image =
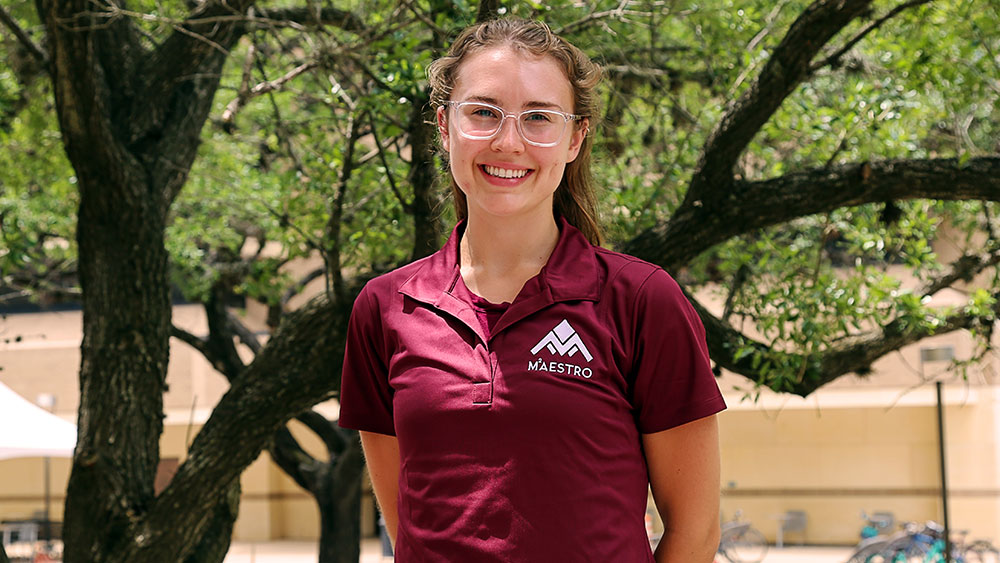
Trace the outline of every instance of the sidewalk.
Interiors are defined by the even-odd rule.
[[[779,549],[771,545],[763,563],[845,563],[854,551],[852,547],[786,547]]]
[[[272,541],[258,543],[234,542],[223,563],[317,563],[317,547],[315,542],[291,541]],[[845,563],[853,550],[849,547],[785,547],[781,549],[771,546],[763,563]],[[362,542],[361,563],[388,563],[392,561],[390,557],[382,558],[381,553],[381,546],[377,539],[367,539]]]
[[[316,541],[304,541],[279,540],[260,542],[233,542],[223,563],[316,563],[318,558],[318,550]],[[366,539],[362,541],[361,563],[391,563],[392,558],[383,558],[381,554],[381,545],[377,539]]]

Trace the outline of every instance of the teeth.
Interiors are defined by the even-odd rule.
[[[516,170],[505,169],[492,166],[484,166],[485,171],[490,175],[505,178],[523,178],[529,171],[524,169]]]

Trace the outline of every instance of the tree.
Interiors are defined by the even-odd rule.
[[[442,229],[434,211],[432,140],[422,70],[454,29],[504,8],[439,2],[368,3],[341,10],[261,6],[250,1],[147,6],[39,0],[36,9],[47,33],[44,47],[7,12],[2,15],[25,60],[47,70],[79,200],[76,261],[44,246],[46,229],[8,229],[12,217],[29,218],[30,196],[4,211],[5,260],[45,270],[11,282],[58,284],[65,267],[80,276],[84,311],[80,443],[74,462],[66,510],[66,561],[222,560],[239,473],[265,448],[281,452],[284,423],[296,415],[318,424],[307,408],[337,391],[344,328],[354,294],[366,276],[435,248]],[[513,14],[542,17],[589,52],[600,53],[610,76],[600,177],[605,183],[615,246],[674,271],[690,290],[726,286],[722,316],[698,304],[716,364],[780,391],[807,394],[844,373],[865,372],[876,358],[932,334],[974,329],[986,347],[997,311],[996,282],[953,311],[930,308],[924,300],[944,287],[996,269],[995,203],[1000,197],[996,94],[988,81],[998,73],[997,9],[969,1],[880,3],[858,0],[812,2],[720,2],[703,7],[648,1],[589,6],[523,4],[505,8]],[[170,275],[203,303],[215,325],[205,342],[190,338],[232,381],[169,487],[156,498],[152,492],[167,354]],[[249,364],[230,362],[239,325],[220,306],[236,290],[269,301],[281,323]],[[281,305],[301,280],[282,280],[280,266],[297,253],[323,256],[326,292],[292,312]],[[225,236],[179,236],[211,199],[251,202],[264,212],[228,226]],[[959,261],[939,265],[925,243],[944,218],[970,234]],[[910,265],[923,286],[905,289],[881,268],[888,260]],[[244,260],[245,241],[267,242],[279,237],[285,250],[277,261],[262,252]],[[7,95],[5,116],[31,111],[31,96]],[[205,193],[238,176],[251,177],[237,192]],[[13,93],[30,91],[31,64],[23,64]],[[299,482],[320,491],[319,471]]]
[[[280,429],[268,443],[268,447],[279,463],[299,483],[315,494],[320,503],[324,524],[324,539],[321,550],[324,561],[345,560],[357,559],[357,545],[359,520],[358,507],[360,495],[360,452],[356,441],[350,433],[346,435],[313,413],[304,412],[297,415],[323,438],[334,458],[329,464],[320,463],[306,456],[287,430]],[[202,340],[174,329],[173,333],[198,349],[225,375],[231,379],[240,377],[245,367],[240,359],[233,342],[233,335],[238,332],[252,348],[259,349],[235,320],[228,316],[222,305],[228,291],[234,286],[240,284],[247,286],[261,283],[260,275],[254,276],[255,272],[240,272],[238,260],[225,259],[232,256],[223,240],[219,247],[207,249],[223,259],[207,261],[201,265],[200,271],[213,270],[211,277],[214,281],[206,287],[199,287],[196,274],[182,283],[191,293],[204,302],[209,319],[211,329],[208,337]],[[232,522],[235,517],[235,503],[238,496],[238,484],[232,478],[229,483],[218,489],[214,499],[206,499],[201,511],[206,515],[213,513],[210,507],[217,506],[216,517],[211,522],[202,524],[211,534],[199,543],[197,537],[191,540],[192,545],[182,547],[187,550],[196,545],[188,559],[193,560],[220,560],[227,544]],[[429,192],[433,171],[427,170],[429,161],[418,161],[411,166],[411,184],[414,195],[407,205],[408,212],[418,217],[427,217],[419,222],[413,241],[413,253],[426,252],[436,246],[437,230],[430,219],[429,202],[424,194]],[[340,232],[338,221],[331,217],[327,222],[325,233],[319,241],[304,237],[307,248],[320,251],[331,266],[330,295],[344,296],[346,292],[339,271],[339,261],[337,255],[340,250],[339,242]],[[71,500],[67,507],[67,520],[70,525],[67,534],[67,544],[81,548],[76,554],[67,553],[67,558],[79,557],[87,560],[98,559],[111,549],[106,545],[98,545],[99,539],[90,545],[86,545],[72,536],[74,504]],[[417,102],[407,118],[416,130],[410,133],[408,141],[411,150],[419,149],[421,136],[426,150],[430,150],[429,133],[423,125],[422,104]],[[39,250],[36,243],[53,236],[44,229],[34,232],[38,237],[13,248],[20,250],[17,254],[11,253],[13,259],[25,258],[24,262],[53,263],[49,260],[32,260],[32,252]],[[105,492],[119,498],[106,497],[109,504],[128,504],[148,501],[140,497],[152,491],[127,491],[123,495],[116,483],[107,485]],[[200,130],[192,128],[178,133],[179,142],[187,144],[186,152],[181,150],[181,162],[188,158],[188,164],[174,169],[178,161],[168,162],[166,167],[184,175],[193,155],[192,150],[198,144],[189,138]],[[74,494],[73,490],[88,491],[95,483],[86,480],[87,470],[75,471],[70,487],[70,496],[77,500],[84,497],[84,493]],[[221,62],[216,60],[218,52],[205,52],[198,55],[205,57],[204,70],[209,76],[221,69]],[[103,194],[106,186],[96,185],[93,200],[102,195],[108,198],[102,203],[112,205],[119,200],[121,193]],[[348,16],[334,10],[321,16],[325,18],[343,18],[342,24],[346,29],[357,23]],[[87,250],[84,243],[88,236],[85,229],[81,228],[78,234],[81,261],[87,261]],[[342,190],[350,177],[353,167],[348,156],[347,161],[340,171]],[[109,536],[126,526],[119,513],[119,521],[109,521]],[[179,103],[183,109],[178,109],[179,117],[183,119],[192,106],[185,106],[184,100],[169,100],[167,105]],[[165,289],[162,270],[158,279],[147,279],[144,284]],[[106,301],[102,306],[95,307],[102,313],[94,316],[100,317],[102,323],[109,320],[105,314],[110,312]],[[195,35],[196,41],[209,43],[217,49],[230,43],[213,43],[208,37]],[[212,100],[212,96],[201,93],[192,94],[199,97],[203,110]],[[156,461],[150,456],[145,461],[133,464],[146,471],[154,467],[147,462]],[[174,48],[186,62],[191,53],[182,45]],[[182,253],[179,260],[175,259],[175,270],[185,274],[183,255]],[[91,379],[87,370],[88,360],[84,360],[84,368],[81,373],[81,380],[85,382]],[[105,298],[117,296],[115,290],[96,289]],[[355,133],[348,144],[348,154],[352,153],[359,136]],[[132,245],[122,237],[122,232],[108,234],[126,245]],[[351,494],[337,494],[330,488],[334,484],[343,488]],[[30,44],[33,52],[38,53],[47,61],[47,54],[39,47]],[[153,408],[149,413],[162,412],[162,407],[148,403],[145,408]],[[163,222],[169,203],[159,210],[159,220]],[[87,295],[87,274],[81,269],[80,275]],[[227,40],[231,41],[245,29],[233,30]],[[292,18],[305,16],[293,10],[286,16]],[[85,384],[84,395],[97,400],[99,393],[88,394]],[[240,92],[240,97],[234,102],[241,102],[250,92]],[[81,190],[82,201],[86,201],[88,192],[85,188]],[[37,284],[39,277],[32,275],[26,279]],[[168,199],[176,198],[177,190],[167,193]],[[142,219],[128,228],[137,228],[147,219]],[[150,147],[151,152],[158,153],[162,151],[162,147]],[[346,321],[346,315],[341,313],[334,320]],[[158,123],[149,126],[158,131],[164,124]],[[121,321],[136,326],[136,318]],[[329,362],[323,361],[324,365],[339,365],[339,360]],[[136,306],[146,305],[145,299],[137,299]],[[150,378],[139,377],[132,384],[145,380],[148,384]],[[294,172],[302,173],[304,168],[301,162]],[[140,244],[133,249],[140,254],[144,245]],[[256,296],[267,293],[266,289],[254,292]],[[88,300],[84,298],[85,316],[88,309]],[[122,272],[106,272],[113,278]],[[138,481],[142,481],[144,475],[132,475]],[[162,227],[154,224],[153,231],[162,231]],[[142,267],[155,273],[155,268],[146,265]],[[343,205],[343,197],[336,198],[338,205]],[[156,428],[147,437],[156,435],[160,428]],[[180,92],[177,96],[193,95],[189,92]],[[110,222],[109,216],[96,221]],[[359,125],[362,114],[360,109],[357,113]],[[248,267],[252,270],[259,266],[259,262]],[[148,257],[156,263],[156,253]],[[83,506],[89,501],[83,499],[78,505]],[[81,202],[81,217],[86,205]],[[246,22],[234,21],[233,25],[241,25]],[[352,125],[351,130],[357,132],[360,128]],[[103,84],[109,91],[114,89],[108,84]],[[166,77],[168,83],[177,77]],[[326,541],[328,531],[333,539]],[[216,16],[202,14],[202,17],[211,18]],[[258,235],[261,246],[265,240]],[[25,33],[15,33],[20,37],[25,37]],[[97,244],[101,250],[111,250]],[[206,87],[211,90],[214,86],[208,83]],[[239,281],[241,277],[249,278],[244,282]],[[76,30],[84,33],[95,30]],[[251,61],[254,56],[248,55],[247,60]],[[238,108],[240,103],[229,104]],[[148,316],[148,311],[138,316]],[[162,373],[160,373],[160,384],[162,387]],[[106,512],[111,513],[114,509],[108,508]],[[124,190],[130,186],[118,186]],[[157,160],[151,155],[148,160]],[[164,46],[166,53],[172,52]],[[331,520],[335,516],[336,526]],[[193,109],[197,110],[199,106],[195,104]],[[158,364],[153,368],[166,366]],[[85,512],[81,507],[80,516]],[[281,263],[272,259],[271,263]],[[341,328],[331,324],[334,329]],[[341,540],[335,541],[339,534]],[[151,164],[154,169],[159,165]],[[168,56],[161,53],[156,56]],[[282,223],[288,223],[287,217]],[[121,99],[114,103],[122,103]],[[130,80],[135,77],[125,77]],[[204,115],[198,118],[204,120]]]

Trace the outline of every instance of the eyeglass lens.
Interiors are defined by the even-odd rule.
[[[541,144],[555,144],[560,140],[565,130],[567,121],[563,114],[554,111],[544,110],[531,110],[520,113],[517,125],[522,136],[529,142]],[[504,119],[504,114],[500,109],[490,105],[465,102],[457,105],[458,126],[461,133],[472,138],[485,139],[493,136],[500,128]]]

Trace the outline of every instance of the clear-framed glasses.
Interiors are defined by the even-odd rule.
[[[494,105],[480,102],[465,102],[449,101],[445,103],[454,109],[456,127],[460,135],[470,140],[486,140],[492,138],[499,132],[506,118],[514,118],[519,134],[526,143],[540,147],[551,147],[557,145],[561,140],[569,123],[585,117],[554,110],[535,109],[514,113],[509,113]]]

